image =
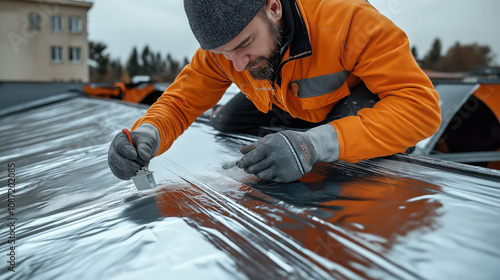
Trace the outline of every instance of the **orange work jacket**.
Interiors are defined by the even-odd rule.
[[[234,69],[232,62],[222,56],[198,48],[190,65],[186,66],[174,82],[150,108],[145,115],[134,124],[133,129],[143,123],[151,123],[159,129],[161,142],[157,155],[164,153],[198,116],[215,105],[232,82],[263,112],[267,112],[275,105],[296,117],[312,122],[321,122],[339,100],[350,94],[350,89],[362,80],[371,91],[382,99],[372,108],[360,110],[356,116],[351,116],[330,122],[337,130],[340,147],[340,160],[351,162],[403,152],[409,147],[430,136],[438,129],[441,120],[438,96],[431,82],[417,64],[411,52],[406,34],[365,0],[294,0],[291,5],[294,21],[294,37],[283,56],[277,81],[254,81],[247,71],[239,72]]]

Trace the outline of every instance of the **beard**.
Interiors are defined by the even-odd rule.
[[[284,30],[279,27],[279,25],[266,18],[268,25],[269,31],[275,40],[273,41],[274,45],[272,49],[271,55],[268,57],[261,56],[254,60],[249,62],[246,68],[253,79],[258,80],[266,80],[273,81],[277,70],[281,61],[281,47],[283,43],[283,37]],[[266,62],[266,65],[264,67],[252,68],[259,64],[262,60]]]

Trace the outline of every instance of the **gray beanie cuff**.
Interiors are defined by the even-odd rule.
[[[192,32],[203,50],[212,50],[224,45],[236,37],[251,21],[266,2],[266,0],[184,0],[184,7]]]

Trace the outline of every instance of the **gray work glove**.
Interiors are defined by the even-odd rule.
[[[267,135],[261,139],[249,145],[242,147],[240,150],[244,155],[237,165],[248,173],[254,174],[261,179],[269,181],[282,182],[291,182],[300,178],[311,170],[314,163],[319,162],[329,162],[337,160],[339,156],[339,148],[337,132],[333,126],[329,124],[325,124],[308,130],[304,132],[289,131],[289,130]]]
[[[150,124],[143,124],[134,131],[130,132],[134,146],[132,146],[124,132],[120,131],[111,143],[108,153],[108,164],[113,174],[120,179],[126,180],[135,175],[137,171],[143,167],[148,165],[150,160],[157,152],[160,142],[159,133],[156,127]]]

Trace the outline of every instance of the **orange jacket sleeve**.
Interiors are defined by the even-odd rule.
[[[132,128],[133,129],[144,123],[149,123],[155,126],[159,130],[161,142],[156,156],[164,153],[173,143],[194,121],[201,114],[212,107],[220,100],[226,89],[230,86],[231,82],[219,66],[217,62],[209,52],[198,49],[193,58],[192,63],[184,68],[175,80],[162,95],[148,110],[145,115],[136,121]]]
[[[382,99],[373,108],[360,110],[357,115],[330,122],[337,130],[340,146],[340,160],[355,162],[370,158],[384,156],[404,151],[418,142],[432,135],[439,127],[441,120],[440,115],[439,98],[430,80],[420,68],[413,57],[406,34],[367,3],[352,6],[351,15],[346,17],[350,20],[345,22],[339,36],[340,45],[341,61],[345,69],[363,80],[370,91],[378,95]]]

